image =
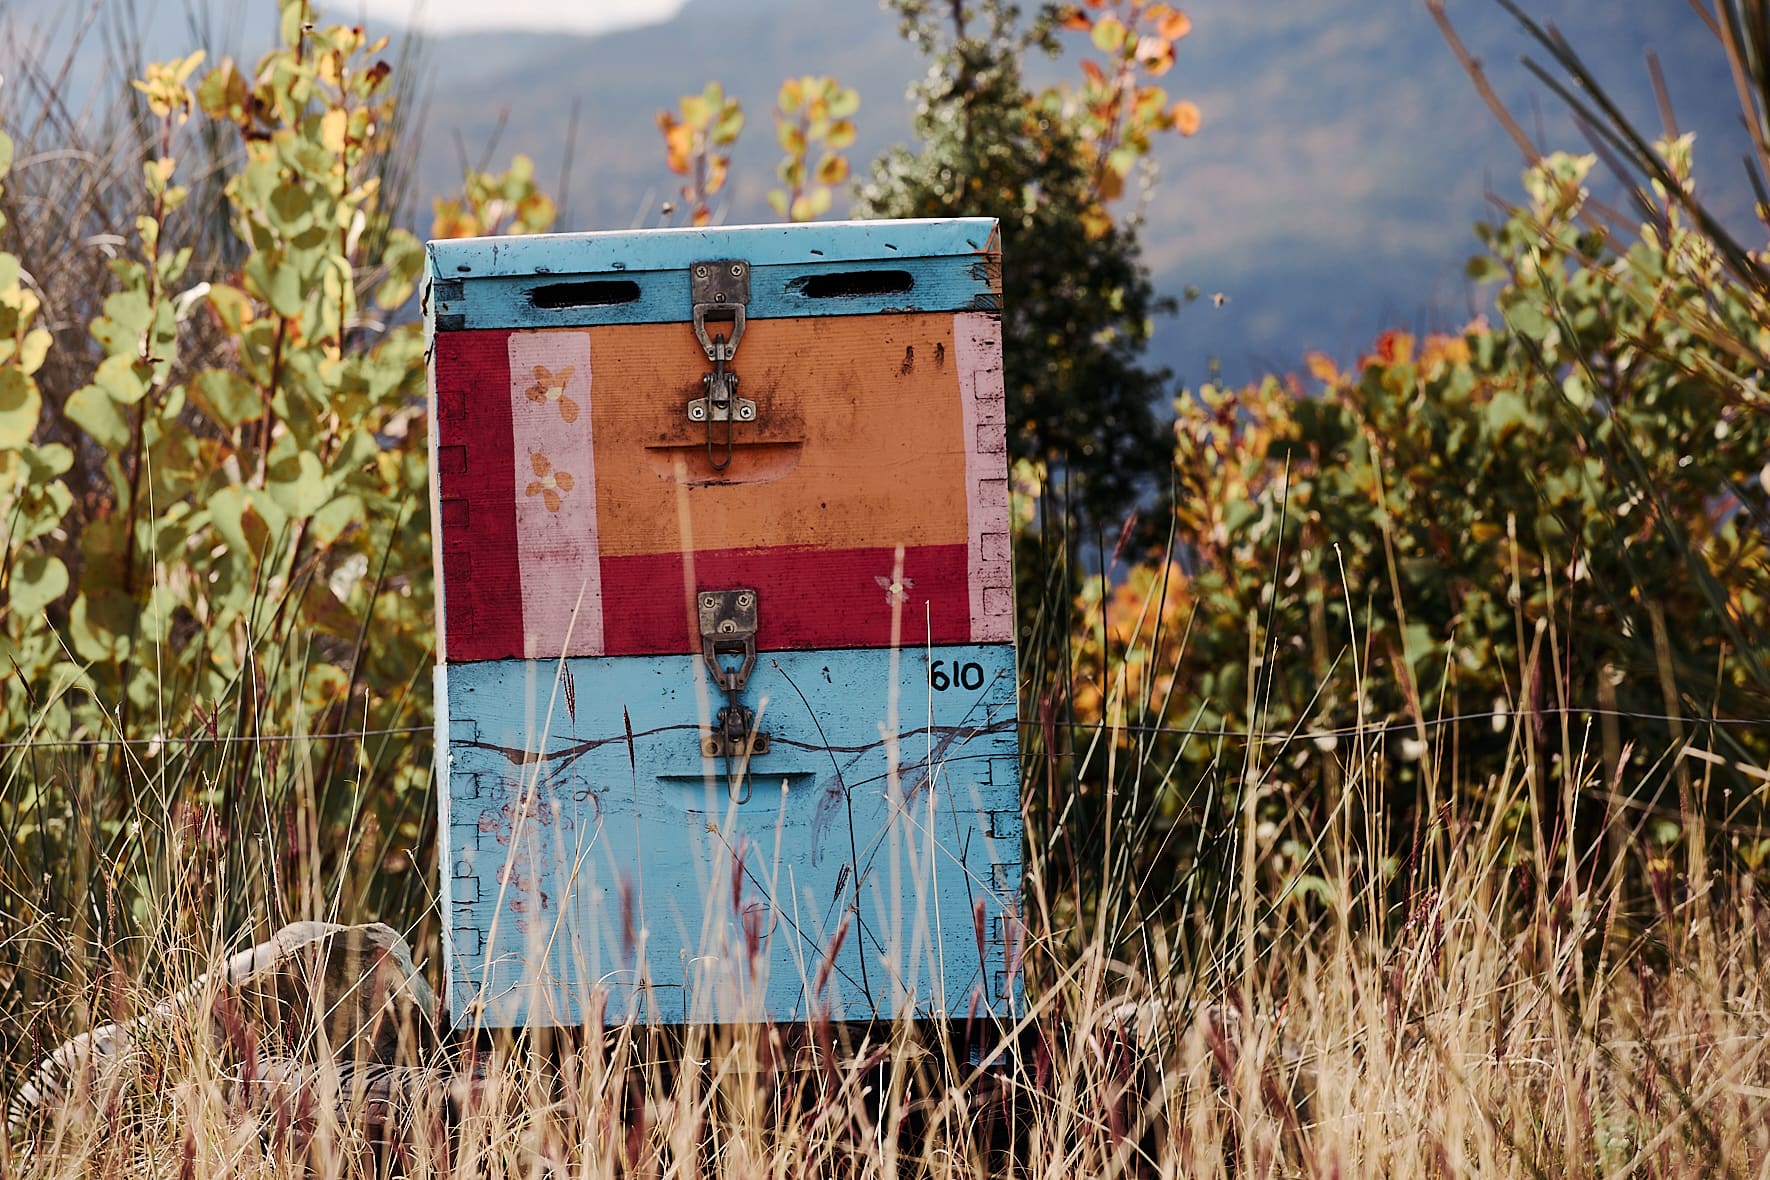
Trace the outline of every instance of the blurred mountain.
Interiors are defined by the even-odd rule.
[[[1192,0],[1193,30],[1164,86],[1204,109],[1204,128],[1196,138],[1162,143],[1159,182],[1141,211],[1147,259],[1162,291],[1177,295],[1191,285],[1210,295],[1159,326],[1154,358],[1194,385],[1217,363],[1231,381],[1297,366],[1308,348],[1350,360],[1383,328],[1454,329],[1482,310],[1483,298],[1463,281],[1463,262],[1479,248],[1470,227],[1494,214],[1493,200],[1518,201],[1521,161],[1460,70],[1420,0]],[[666,224],[661,205],[674,194],[654,116],[711,78],[721,80],[749,113],[719,217],[730,222],[772,219],[765,202],[777,156],[769,115],[780,80],[793,74],[832,74],[861,92],[860,138],[850,154],[857,168],[910,132],[906,87],[926,69],[877,0],[692,0],[674,20],[597,37],[476,33],[427,39],[418,47],[427,82],[419,180],[425,198],[452,190],[467,163],[501,167],[514,152],[533,156],[543,185],[561,195],[563,229],[618,229]],[[1525,0],[1539,19],[1559,24],[1644,129],[1659,128],[1643,54],[1658,52],[1681,127],[1698,133],[1698,179],[1737,225],[1750,215],[1750,196],[1739,161],[1747,147],[1722,56],[1684,0]],[[1534,47],[1493,0],[1451,0],[1450,13],[1500,93],[1546,146],[1585,149],[1577,128],[1517,60]],[[148,57],[182,52],[199,36],[224,50],[271,36],[268,0],[246,7],[214,1],[193,20],[182,0],[138,0],[131,6]],[[15,30],[0,53],[19,53],[17,31],[77,21],[96,1],[13,0],[0,4]],[[1034,78],[1057,79],[1076,67],[1071,60],[1032,65]],[[101,62],[69,82],[71,93],[105,75]],[[349,1],[329,7],[332,18],[353,19]],[[108,0],[101,23],[125,0]]]

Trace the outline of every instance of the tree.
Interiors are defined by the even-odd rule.
[[[1136,225],[1104,216],[1104,206],[1135,160],[1137,144],[1121,134],[1140,90],[1114,89],[1112,129],[1096,122],[1097,108],[1064,91],[1029,92],[1020,65],[1028,52],[1057,52],[1055,26],[1066,14],[1048,7],[1025,25],[1016,6],[1003,0],[984,0],[980,14],[955,1],[938,17],[921,0],[892,0],[908,35],[931,60],[928,75],[914,87],[916,147],[897,147],[878,160],[860,195],[860,215],[878,217],[992,216],[1000,221],[1003,239],[1003,331],[1011,449],[1014,458],[1040,461],[1056,480],[1067,481],[1072,503],[1083,522],[1111,530],[1131,504],[1165,488],[1172,436],[1155,412],[1170,374],[1142,363],[1155,315],[1174,309],[1173,300],[1156,297],[1142,261]],[[1136,60],[1135,34],[1125,34],[1111,52]],[[1131,6],[1133,15],[1162,15],[1140,3]],[[1111,147],[1130,147],[1105,167]]]

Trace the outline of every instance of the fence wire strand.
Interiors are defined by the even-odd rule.
[[[1046,721],[1020,718],[1019,728],[1034,731],[1055,728],[1082,731],[1104,731],[1138,735],[1240,740],[1279,744],[1303,740],[1414,733],[1421,725],[1410,719],[1325,728],[1250,730],[1123,723],[1115,724],[1109,720]],[[294,735],[158,735],[131,738],[31,739],[0,742],[0,752],[27,749],[97,749],[120,745],[182,747],[198,745],[281,744],[351,740],[388,736],[404,736],[434,733],[434,726],[425,725]],[[1493,723],[1498,733],[1523,718],[1571,716],[1669,723],[1675,720],[1696,728],[1711,726],[1746,729],[1770,726],[1770,718],[1719,718],[1595,708],[1549,707],[1500,713],[1491,710],[1425,719],[1422,726],[1429,730],[1482,721]]]

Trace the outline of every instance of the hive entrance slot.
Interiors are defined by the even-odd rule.
[[[793,283],[806,298],[821,299],[860,298],[905,293],[914,288],[914,278],[908,271],[891,269],[869,269],[808,276]]]
[[[553,310],[616,305],[634,302],[640,298],[640,287],[634,280],[594,280],[554,283],[532,289],[529,294],[529,303],[536,309]]]

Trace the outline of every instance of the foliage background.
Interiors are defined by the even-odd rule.
[[[1607,936],[1663,944],[1670,897],[1699,889],[1698,865],[1726,864],[1725,901],[1743,904],[1763,888],[1770,519],[1764,269],[1699,198],[1686,137],[1641,135],[1618,109],[1589,99],[1599,154],[1535,159],[1519,202],[1495,216],[1469,277],[1496,285],[1490,314],[1456,333],[1385,332],[1354,366],[1310,354],[1299,374],[1178,394],[1172,436],[1154,404],[1170,377],[1146,358],[1158,312],[1134,203],[1154,144],[1198,129],[1198,110],[1160,89],[1191,31],[1172,7],[1125,0],[1024,13],[996,0],[950,11],[905,0],[895,6],[930,70],[917,89],[914,143],[881,156],[858,184],[862,210],[879,215],[995,214],[1006,234],[1011,409],[1014,416],[1031,828],[1049,970],[1086,953],[1169,966],[1266,946],[1278,909],[1345,925],[1352,890],[1380,899],[1359,920],[1377,932],[1414,926],[1421,861],[1467,809],[1487,809],[1505,838],[1495,856],[1534,874],[1511,901],[1535,922],[1547,901],[1612,881]],[[423,915],[428,894],[430,581],[409,148],[412,67],[348,27],[313,27],[300,0],[283,0],[279,45],[250,66],[195,54],[149,68],[104,119],[73,126],[57,112],[53,74],[27,74],[11,126],[0,281],[0,486],[5,733],[0,1008],[15,1061],[57,1028],[127,1006],[109,986],[298,915]],[[847,178],[857,98],[830,75],[800,75],[776,96],[778,205],[794,218],[820,215]],[[712,216],[744,118],[725,91],[708,86],[660,115],[661,159],[688,217]],[[559,212],[521,155],[501,174],[473,167],[433,210],[432,233],[538,232]],[[1053,86],[1028,80],[1064,30],[1087,40],[1081,76]],[[1743,59],[1742,108],[1767,171],[1763,63]],[[1580,60],[1528,23],[1570,87],[1587,83]],[[1601,156],[1627,202],[1616,209],[1590,191]]]

